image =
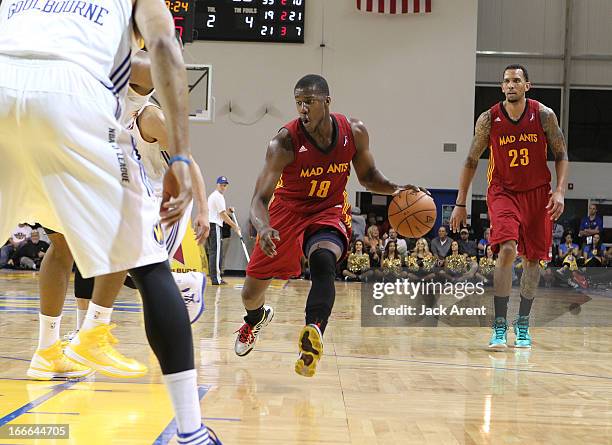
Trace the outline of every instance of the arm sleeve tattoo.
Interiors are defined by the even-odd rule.
[[[491,118],[490,111],[488,110],[480,114],[475,126],[475,134],[465,163],[465,167],[471,169],[476,169],[480,157],[487,147],[489,142],[489,138],[491,123]]]
[[[551,109],[541,105],[540,112],[540,117],[545,134],[546,134],[548,145],[554,156],[555,161],[568,160],[567,149],[564,136],[559,126],[557,118],[555,114]]]

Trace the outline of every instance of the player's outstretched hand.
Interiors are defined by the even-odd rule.
[[[557,191],[551,194],[549,201],[546,208],[548,211],[551,220],[555,221],[560,217],[563,212],[564,208],[564,197],[563,193]]]
[[[279,232],[271,227],[268,227],[261,230],[258,235],[259,237],[259,245],[263,252],[269,257],[273,257],[277,255],[276,246],[273,240],[280,240]]]
[[[165,225],[171,225],[179,221],[192,199],[192,194],[191,177],[188,163],[178,161],[171,164],[165,173],[163,181],[163,193],[162,202],[160,210],[161,222]]]
[[[198,244],[203,244],[209,235],[210,229],[210,225],[208,219],[208,215],[207,211],[198,213],[192,222],[195,235],[195,239]]]
[[[449,223],[452,232],[455,233],[459,232],[462,226],[466,226],[467,222],[467,211],[465,207],[461,207],[455,206],[452,212]]]

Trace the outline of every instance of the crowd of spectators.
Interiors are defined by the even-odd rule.
[[[470,227],[462,228],[458,235],[450,234],[445,226],[439,226],[436,237],[415,239],[403,238],[385,221],[377,220],[376,215],[370,214],[366,217],[360,216],[358,229],[354,231],[350,254],[339,267],[338,278],[347,281],[393,281],[397,279],[426,280],[437,280],[446,282],[475,281],[492,284],[496,258],[490,244],[490,228],[485,228],[481,233],[475,234]],[[575,234],[558,223],[554,224],[553,235],[552,259],[548,262],[541,261],[541,284],[547,286],[568,284],[574,287],[580,282],[580,275],[586,276],[585,280],[592,278],[585,269],[612,267],[612,245],[606,246],[602,241],[603,223],[595,205],[590,205],[588,215],[581,221],[579,233]],[[514,279],[517,283],[521,274],[520,259],[517,258],[514,269]],[[612,281],[610,272],[606,276],[607,282]],[[590,275],[598,275],[595,270]]]
[[[17,226],[12,232],[11,236],[0,249],[0,268],[24,269],[31,270],[38,270],[45,254],[49,247],[49,240],[43,228],[38,225],[31,225],[23,223]]]

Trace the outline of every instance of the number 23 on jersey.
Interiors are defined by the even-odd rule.
[[[511,149],[507,152],[510,158],[510,167],[525,166],[529,164],[529,152],[528,148],[522,148],[520,149]]]

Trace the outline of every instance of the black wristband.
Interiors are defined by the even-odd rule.
[[[466,206],[464,203],[463,205],[459,204],[455,204],[455,208],[456,207],[466,208]]]

